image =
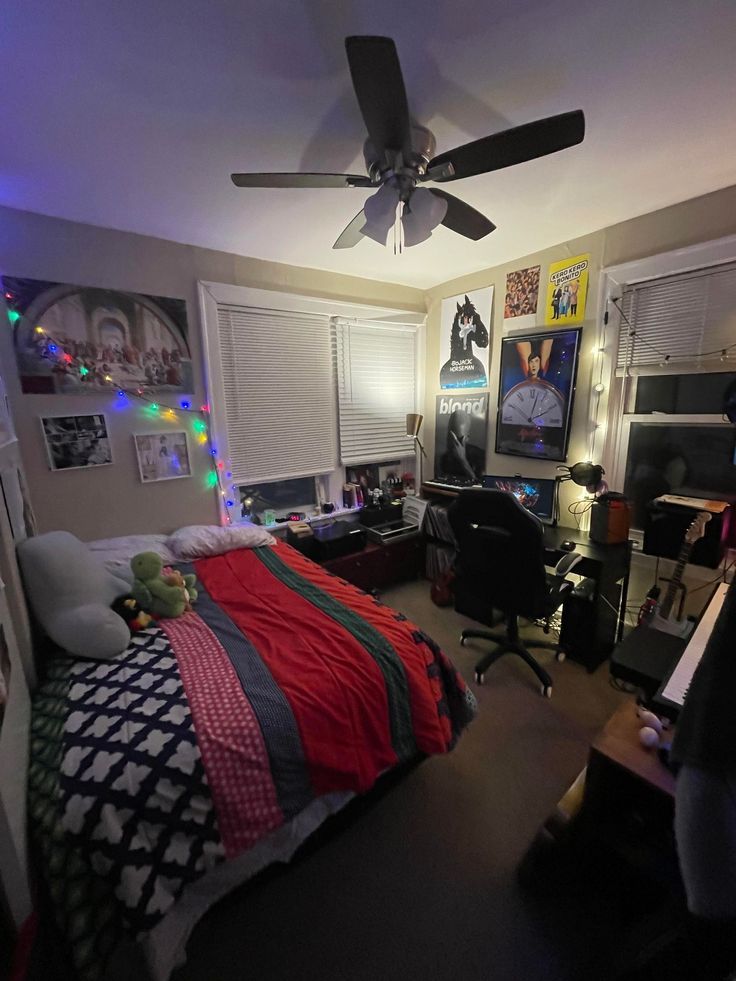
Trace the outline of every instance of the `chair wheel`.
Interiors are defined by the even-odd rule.
[[[478,685],[483,685],[484,681],[484,673],[475,671],[475,680]]]
[[[465,637],[461,634],[459,641],[459,642],[461,646],[465,646]]]
[[[566,652],[562,650],[558,650],[555,655],[557,662],[561,663],[566,660]]]
[[[541,692],[544,697],[548,699],[552,697],[552,685],[542,685]]]

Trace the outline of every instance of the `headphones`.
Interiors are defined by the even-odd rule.
[[[723,413],[731,423],[736,424],[736,381],[732,381],[724,392],[723,401]]]

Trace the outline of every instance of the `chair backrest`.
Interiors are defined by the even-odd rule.
[[[449,509],[448,517],[458,543],[456,605],[462,613],[462,591],[469,590],[477,597],[479,591],[487,595],[488,605],[505,613],[531,617],[544,616],[549,591],[546,580],[543,526],[539,519],[528,511],[509,492],[489,489],[469,489],[461,492]]]

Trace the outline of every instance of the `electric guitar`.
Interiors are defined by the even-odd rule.
[[[660,631],[684,638],[688,638],[694,627],[694,623],[686,618],[679,621],[673,613],[673,609],[682,578],[684,569],[687,564],[693,545],[705,535],[705,526],[712,516],[709,512],[701,511],[696,516],[686,530],[675,569],[669,583],[664,599],[649,617],[648,624]]]

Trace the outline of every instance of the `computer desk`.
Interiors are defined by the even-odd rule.
[[[567,553],[559,547],[565,539],[577,543],[573,554],[582,555],[582,560],[572,569],[573,573],[584,577],[592,582],[592,592],[589,599],[581,598],[576,591],[564,602],[560,641],[568,650],[571,658],[585,665],[592,672],[606,659],[623,636],[629,584],[632,548],[631,541],[618,544],[606,545],[593,542],[579,529],[557,525],[544,527],[545,564],[552,567]]]
[[[567,552],[560,547],[564,540],[576,542],[575,554],[583,556],[572,572],[592,581],[592,591],[588,599],[574,592],[563,605],[560,641],[566,648],[570,658],[582,664],[591,672],[607,659],[615,646],[623,638],[630,572],[632,545],[630,541],[613,545],[603,545],[591,541],[585,532],[576,527],[544,525],[545,564],[552,569]],[[437,500],[457,497],[462,488],[436,487],[423,483],[421,489],[424,497]]]

